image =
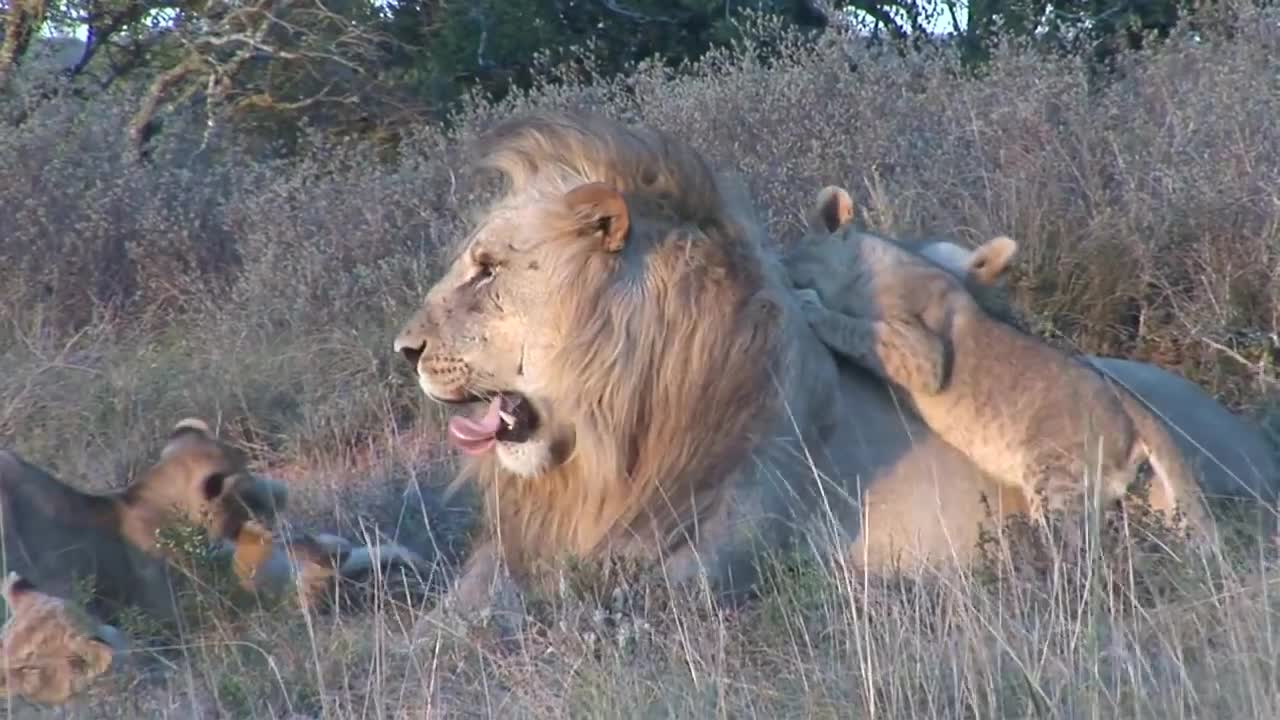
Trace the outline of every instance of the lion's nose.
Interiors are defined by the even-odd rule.
[[[413,341],[402,338],[397,338],[394,344],[395,351],[403,355],[408,362],[415,368],[416,368],[425,348],[425,341]]]

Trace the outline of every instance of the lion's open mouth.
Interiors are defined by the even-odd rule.
[[[518,443],[528,440],[537,428],[537,415],[530,403],[522,395],[511,393],[499,393],[490,400],[481,415],[475,417],[455,416],[448,422],[449,440],[465,454],[476,455],[481,454],[491,449],[497,441]]]

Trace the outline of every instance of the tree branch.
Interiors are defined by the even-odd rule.
[[[129,123],[129,140],[136,156],[140,160],[146,159],[145,145],[155,132],[154,121],[156,113],[165,96],[174,88],[195,73],[202,64],[196,56],[190,54],[183,62],[158,76],[151,85],[139,109]]]
[[[18,64],[29,48],[31,41],[44,25],[47,8],[47,0],[11,0],[3,41],[0,45],[0,91],[5,88]]]

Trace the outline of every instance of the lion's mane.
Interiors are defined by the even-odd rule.
[[[506,188],[490,210],[513,208],[537,218],[553,247],[555,286],[561,290],[554,313],[570,340],[555,353],[544,382],[559,421],[572,423],[574,448],[566,461],[539,477],[521,478],[502,469],[492,453],[467,460],[462,474],[484,488],[490,530],[514,569],[527,569],[530,562],[569,554],[588,556],[632,550],[648,556],[674,551],[696,540],[699,519],[714,509],[735,468],[755,446],[780,397],[777,373],[786,356],[774,265],[761,250],[761,232],[744,197],[715,176],[696,151],[668,135],[654,130],[623,128],[593,116],[533,115],[501,124],[489,134],[482,165],[505,175]],[[560,196],[577,185],[595,181],[609,182],[624,195],[633,221],[624,252],[605,254],[555,221]]]

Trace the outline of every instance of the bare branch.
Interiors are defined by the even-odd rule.
[[[165,97],[174,88],[197,72],[202,64],[198,58],[190,54],[183,62],[158,76],[151,85],[141,106],[129,124],[129,139],[136,156],[140,159],[145,157],[145,145],[154,132],[154,117]]]
[[[904,40],[908,38],[908,33],[898,23],[888,11],[885,6],[874,0],[860,0],[847,5],[865,14],[874,20],[897,39]]]
[[[621,7],[615,0],[599,0],[601,5],[607,10],[615,14],[629,19],[635,21],[644,23],[655,22],[670,24],[678,24],[678,19],[662,16],[654,16],[646,15],[636,11]]]
[[[327,7],[326,0],[215,0],[190,27],[172,29],[173,37],[188,53],[182,64],[155,80],[131,127],[130,141],[139,151],[154,127],[153,119],[162,104],[178,104],[200,92],[205,97],[206,137],[225,114],[246,111],[297,112],[322,104],[351,107],[360,105],[369,95],[371,83],[365,79],[384,54],[385,37]],[[180,85],[186,86],[183,93],[171,92]]]

